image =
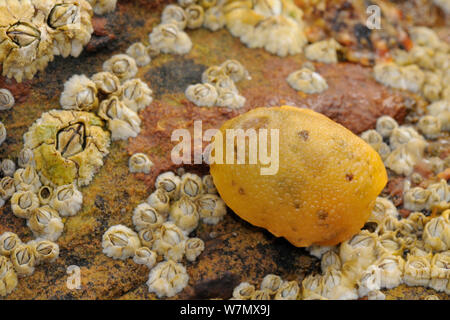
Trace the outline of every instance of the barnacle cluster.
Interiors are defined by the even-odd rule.
[[[34,273],[35,267],[42,263],[52,263],[59,257],[59,246],[51,240],[40,238],[24,243],[15,233],[9,232],[4,232],[0,237],[0,298],[9,294],[16,288],[18,282],[18,278],[29,276]]]
[[[11,92],[7,89],[2,88],[1,90],[0,88],[0,111],[12,109],[11,108],[14,106],[15,102],[14,96],[13,96]]]
[[[143,173],[148,174],[150,171],[153,164],[152,162],[146,154],[142,153],[135,153],[130,157],[129,162],[129,171],[133,173]]]
[[[154,292],[158,297],[171,297],[182,291],[187,284],[189,278],[185,268],[182,263],[184,257],[187,261],[194,262],[205,248],[204,240],[194,237],[189,237],[190,233],[196,229],[200,221],[209,224],[216,224],[226,215],[226,206],[213,187],[211,176],[207,175],[202,178],[195,174],[185,173],[179,176],[170,171],[160,174],[156,179],[154,192],[150,194],[146,201],[138,205],[134,210],[132,220],[136,231],[122,225],[117,225],[109,228],[103,236],[103,251],[106,255],[115,259],[123,259],[132,258],[135,263],[144,265],[151,269],[147,283],[150,292]]]
[[[248,282],[243,282],[234,288],[231,300],[298,300],[301,294],[301,289],[297,281],[291,281],[283,280],[280,276],[273,274],[267,274],[260,284],[258,289],[253,285]]]
[[[52,0],[1,0],[0,5],[0,63],[2,67],[4,76],[16,79],[19,83],[24,79],[31,79],[38,71],[42,71],[56,55],[78,57],[84,46],[89,42],[93,29],[91,21],[93,13],[90,4],[85,0],[63,0],[56,2]]]
[[[248,72],[241,63],[235,60],[227,60],[219,66],[212,66],[205,70],[202,75],[202,83],[188,86],[185,92],[187,99],[198,106],[205,107],[211,107],[215,106],[220,107],[225,107],[235,109],[243,107],[246,101],[245,97],[241,96],[235,85],[235,83],[245,79],[251,79]]]
[[[307,68],[303,68],[293,72],[288,76],[287,81],[289,85],[297,91],[301,91],[308,94],[319,93],[325,91],[328,87],[325,79],[319,74]]]

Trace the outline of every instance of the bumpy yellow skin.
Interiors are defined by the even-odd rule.
[[[295,246],[324,245],[334,245],[348,239],[360,230],[370,215],[376,199],[387,182],[387,174],[380,156],[368,144],[348,130],[325,116],[310,110],[286,106],[267,108],[257,108],[224,123],[220,130],[225,137],[226,129],[245,129],[254,128],[279,129],[279,171],[273,175],[261,175],[260,168],[268,165],[256,164],[211,164],[211,173],[218,191],[225,202],[239,216],[254,225],[265,228],[276,236],[284,237]],[[225,143],[223,152],[226,156]]]

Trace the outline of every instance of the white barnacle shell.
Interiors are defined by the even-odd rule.
[[[4,201],[8,200],[16,191],[14,181],[14,179],[8,176],[4,176],[0,181],[0,199]]]
[[[335,246],[324,246],[316,245],[312,245],[310,246],[305,248],[311,255],[319,259],[321,259],[324,254],[328,251],[332,250],[336,250],[338,248]]]
[[[34,210],[39,207],[39,200],[35,193],[31,191],[19,191],[14,193],[11,199],[11,207],[14,215],[18,217],[28,219],[31,215]]]
[[[15,187],[17,191],[27,191],[29,190],[33,192],[37,192],[42,185],[40,181],[39,177],[36,171],[32,166],[28,165],[27,167],[18,169],[14,174],[14,181]]]
[[[402,78],[399,84],[399,88],[402,89],[408,90],[412,92],[419,92],[425,80],[425,75],[423,71],[416,65],[407,65],[409,66],[404,66],[401,71],[402,73]]]
[[[271,300],[271,298],[269,290],[265,289],[263,290],[255,290],[253,294],[252,295],[249,300]]]
[[[148,45],[146,48],[146,50],[148,54],[150,57],[151,58],[155,58],[161,53],[159,48],[156,47],[152,45]]]
[[[432,101],[436,101],[440,99],[441,95],[442,87],[441,83],[442,79],[441,78],[438,74],[431,72],[426,72],[426,76],[425,81],[422,88],[422,94],[427,100]],[[428,64],[434,64],[434,62],[429,59],[427,61]]]
[[[414,27],[410,28],[409,33],[411,39],[416,45],[421,46],[430,47],[435,48],[433,47],[438,47],[440,40],[438,36],[432,29],[425,27],[420,26],[418,27]]]
[[[248,72],[240,62],[236,60],[225,60],[227,61],[223,62],[220,66],[226,75],[231,78],[232,81],[237,82],[244,80],[250,80],[251,78]]]
[[[116,9],[117,0],[87,0],[91,5],[95,13],[95,14],[102,15],[106,13],[112,12]]]
[[[402,283],[403,279],[403,274],[405,262],[401,256],[397,255],[392,255],[386,254],[379,259],[376,263],[377,266],[381,272],[381,288],[390,289],[396,287]]]
[[[0,256],[0,297],[3,297],[11,293],[16,287],[18,283],[17,276],[10,259],[4,256]]]
[[[371,129],[366,131],[361,134],[361,139],[362,139],[370,145],[376,149],[379,144],[383,143],[383,137],[375,130]]]
[[[143,153],[135,153],[130,157],[129,162],[129,171],[132,173],[142,173],[149,174],[151,169],[153,165],[153,162],[149,159],[147,155]]]
[[[32,245],[26,244],[19,244],[11,253],[10,257],[14,268],[19,276],[28,276],[34,273],[36,262],[36,254]]]
[[[41,205],[45,205],[49,204],[51,199],[53,196],[53,188],[49,186],[41,186],[37,193],[37,195],[39,199]]]
[[[211,107],[215,105],[218,97],[218,93],[216,88],[210,84],[206,83],[202,84],[191,85],[186,88],[185,94],[188,100],[192,102],[196,105],[202,107]]]
[[[274,297],[275,300],[297,300],[299,296],[300,292],[300,288],[297,281],[285,281],[279,288],[276,293]]]
[[[193,199],[197,198],[199,195],[203,193],[203,185],[202,180],[198,175],[190,173],[186,173],[181,176],[181,183],[180,192],[181,196],[186,196]]]
[[[137,66],[142,67],[147,65],[151,62],[151,58],[148,52],[147,48],[144,44],[140,42],[135,42],[137,43],[134,43],[127,49],[126,54],[133,58],[136,62]]]
[[[34,210],[31,215],[27,222],[27,226],[31,229],[34,235],[39,238],[43,238],[48,240],[55,241],[59,238],[63,231],[64,225],[57,211],[49,206],[43,206]]]
[[[340,270],[342,266],[341,260],[339,256],[335,251],[331,250],[330,250],[325,253],[324,254],[321,259],[321,272],[325,274],[329,268],[333,268],[337,270]]]
[[[159,231],[160,230],[154,230],[150,228],[146,228],[148,229],[142,229],[138,234],[140,240],[143,246],[145,246],[149,248],[151,248],[155,239],[156,238]]]
[[[428,258],[423,256],[416,256],[408,254],[407,260],[405,264],[404,271],[404,283],[410,286],[428,286],[429,282],[431,278],[431,267],[430,262]]]
[[[132,79],[126,81],[122,86],[122,91],[120,95],[120,99],[127,107],[136,112],[140,111],[151,104],[153,100],[152,95],[153,93],[146,83],[139,79]]]
[[[0,145],[6,140],[7,134],[6,128],[3,123],[3,122],[0,121]]]
[[[199,28],[203,25],[205,17],[204,10],[202,6],[193,4],[189,6],[185,9],[185,13],[187,18],[187,27],[190,29],[195,29]]]
[[[159,213],[165,217],[168,215],[170,207],[170,198],[168,194],[165,190],[161,188],[157,188],[147,199],[146,202],[152,207],[156,209]]]
[[[150,270],[156,264],[157,256],[155,252],[151,250],[147,247],[141,247],[137,249],[136,249],[133,257],[133,261],[138,264],[144,265],[148,267]]]
[[[15,102],[14,96],[12,94],[8,89],[2,88],[0,90],[0,111],[8,110],[12,108],[14,106]]]
[[[155,184],[156,189],[160,188],[162,189],[167,193],[171,200],[178,200],[180,195],[180,191],[181,181],[180,177],[176,176],[173,172],[169,171],[161,174],[157,177]]]
[[[441,122],[439,118],[431,115],[427,115],[422,117],[421,117],[418,123],[418,127],[420,132],[425,136],[430,139],[434,139],[438,138],[441,132]]]
[[[149,292],[154,292],[159,298],[166,297],[172,297],[183,290],[187,286],[189,279],[189,277],[184,266],[181,264],[171,260],[167,260],[169,261],[160,262],[151,270],[147,284],[149,288]]]
[[[381,286],[381,272],[380,268],[376,265],[370,265],[364,272],[361,277],[358,281],[358,291],[359,297],[363,297],[367,296],[369,292],[374,291],[380,290]]]
[[[366,230],[364,230],[354,236],[349,240],[345,241],[341,244],[339,253],[342,263],[344,263],[348,261],[357,260],[360,265],[364,268],[368,266],[374,262],[376,257],[375,256],[376,251],[375,250],[377,243],[377,238],[375,234],[371,233]]]
[[[406,144],[412,140],[415,139],[419,139],[423,140],[422,136],[417,132],[414,128],[405,126],[401,126],[393,129],[390,136],[389,142],[392,149],[396,149],[402,145]]]
[[[303,279],[302,284],[302,299],[305,300],[313,300],[326,299],[326,298],[322,296],[323,286],[322,279],[320,275],[318,274],[310,274]]]
[[[22,244],[22,242],[20,238],[19,238],[17,234],[10,232],[4,232],[0,237],[0,255],[9,256],[16,247]]]
[[[218,92],[218,95],[220,90],[229,90],[238,93],[238,90],[235,84],[231,78],[225,75],[224,76],[220,76],[216,78],[214,82],[210,83],[210,84],[214,85]]]
[[[192,199],[186,196],[182,196],[179,200],[176,201],[171,205],[169,214],[172,221],[187,234],[188,234],[197,228],[199,221],[200,217],[198,212],[198,208]]]
[[[336,300],[343,300],[358,299],[358,294],[356,288],[352,285],[347,277],[340,271],[330,268],[325,274],[322,279],[322,295],[326,298]]]
[[[379,237],[376,250],[377,250],[377,256],[382,256],[386,254],[399,255],[403,253],[404,248],[402,239],[398,237],[398,232],[393,231],[389,231],[384,233]]]
[[[413,171],[415,165],[423,158],[423,154],[427,143],[422,139],[415,139],[415,138],[405,144],[399,146],[388,155],[384,162],[387,167],[392,170],[397,174],[410,175]]]
[[[91,79],[95,84],[96,87],[98,91],[99,92],[103,94],[108,95],[116,93],[121,89],[120,81],[118,77],[112,73],[110,72],[98,72],[91,77]]]
[[[139,204],[134,210],[133,218],[132,216],[133,223],[137,231],[144,229],[153,229],[153,230],[158,228],[163,224],[164,220],[163,216],[157,212],[157,210],[150,206],[147,202]]]
[[[43,239],[39,239],[31,242],[30,244],[33,248],[35,254],[36,260],[36,264],[42,263],[43,262],[47,263],[51,263],[55,261],[59,256],[59,248],[58,244],[52,241],[47,240]]]
[[[448,221],[446,221],[444,217],[440,216],[432,219],[426,224],[423,233],[423,239],[425,243],[425,247],[435,251],[444,251],[450,249],[450,226]]]
[[[441,181],[437,183],[432,184],[427,187],[427,190],[431,191],[432,195],[431,198],[435,199],[435,202],[445,202],[443,203],[450,201],[450,190],[446,180],[442,179],[441,180]],[[437,203],[430,203],[431,206]]]
[[[202,177],[203,187],[203,192],[209,194],[217,194],[217,190],[214,183],[212,176],[208,174],[209,175],[205,175]]]
[[[185,255],[187,260],[191,262],[194,262],[200,254],[204,251],[205,247],[205,244],[203,240],[199,238],[189,238],[186,242]]]
[[[103,236],[102,241],[103,253],[110,257],[114,259],[119,259],[124,260],[134,255],[136,249],[140,248],[141,244],[138,235],[134,231],[127,227],[123,225],[117,225],[111,227],[107,230]]]
[[[165,24],[161,24],[155,27],[149,36],[150,45],[164,53],[171,53],[180,55],[188,53],[192,47],[192,43],[188,35],[184,32],[174,23],[169,23]]]
[[[63,185],[58,187],[54,190],[54,194],[52,198],[49,203],[51,207],[58,211],[59,214],[64,217],[68,216],[72,216],[76,215],[81,208],[83,201],[83,197],[81,192],[76,188],[75,184],[71,184],[67,185]]]
[[[195,4],[199,1],[197,0],[179,0],[177,1],[180,6],[184,8],[188,7],[190,5]]]
[[[389,116],[382,116],[377,119],[376,126],[376,131],[384,138],[390,137],[391,134],[394,129],[398,128],[398,124],[396,120]]]
[[[431,191],[424,189],[420,187],[415,187],[408,190],[404,193],[404,208],[413,211],[420,211],[427,208],[428,206],[429,199],[431,195]]]
[[[382,234],[393,231],[395,231],[397,230],[399,225],[399,221],[397,218],[390,215],[386,215],[382,220],[379,226],[379,233]]]
[[[399,214],[398,213],[397,209],[393,203],[389,199],[381,197],[377,197],[370,217],[369,216],[369,221],[375,221],[382,222],[385,216],[389,215],[395,218],[397,218]]]
[[[200,217],[204,223],[214,225],[221,221],[225,216],[227,211],[225,202],[216,194],[202,194],[196,201],[197,206]]]
[[[97,88],[94,82],[84,75],[73,75],[64,85],[64,90],[61,95],[60,99],[60,103],[63,109],[71,110],[86,111],[90,111],[96,108],[99,102],[97,96]]]
[[[322,92],[328,88],[326,81],[321,75],[311,70],[306,68],[301,69],[296,71],[292,73],[287,77],[287,81],[291,87],[298,91],[301,91],[309,94],[318,93]]]
[[[222,8],[219,6],[214,6],[206,10],[204,17],[204,22],[203,26],[207,29],[211,30],[212,31],[216,31],[223,28],[224,27],[226,22],[224,14]]]
[[[338,61],[337,51],[342,47],[336,40],[332,39],[325,40],[319,41],[307,46],[305,49],[305,54],[306,58],[310,60],[317,61],[325,63],[337,63]]]
[[[18,166],[24,168],[29,165],[33,165],[34,163],[34,156],[33,151],[29,148],[24,148],[19,152],[18,161]]]
[[[7,176],[12,177],[14,174],[16,170],[16,167],[15,162],[9,159],[3,159],[0,165],[1,171],[2,171],[4,176]]]
[[[158,254],[163,255],[166,259],[170,259],[175,261],[179,261],[183,258],[185,251],[186,237],[182,230],[172,222],[165,222],[161,227],[160,231],[157,235],[157,237],[153,243],[152,249],[158,253]]]
[[[249,283],[247,282],[243,282],[238,285],[238,286],[234,288],[232,295],[234,299],[239,300],[249,300],[254,293],[255,291],[255,287]]]
[[[385,294],[379,290],[373,290],[375,291],[371,291],[367,294],[368,300],[385,300],[386,298]]]
[[[442,253],[438,253],[434,255],[431,261],[431,276],[430,287],[434,289],[439,292],[442,292],[446,290],[450,277],[450,252],[448,251]]]
[[[126,54],[118,54],[113,56],[109,59],[104,62],[103,67],[103,71],[110,72],[117,76],[121,81],[125,81],[132,78],[137,74],[138,70],[136,62],[133,58]]]
[[[173,23],[177,25],[180,30],[186,29],[185,28],[188,22],[188,17],[184,9],[183,8],[177,5],[167,5],[164,9],[161,16],[161,22],[162,24]]]
[[[216,103],[218,107],[225,107],[233,109],[238,109],[243,107],[246,101],[246,98],[240,95],[240,94],[233,90],[229,89],[221,89],[219,90],[218,91],[218,97]]]
[[[220,78],[227,76],[224,69],[220,66],[212,66],[208,68],[202,73],[202,83],[207,83],[212,84],[214,85],[218,80]]]
[[[427,107],[429,114],[436,117],[440,119],[441,125],[441,129],[444,131],[450,131],[450,102],[446,100],[442,100],[434,102]]]

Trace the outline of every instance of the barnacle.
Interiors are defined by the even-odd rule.
[[[197,228],[200,218],[197,206],[192,199],[186,196],[182,196],[181,198],[173,203],[170,208],[170,219],[181,229],[188,234]]]
[[[5,296],[11,293],[16,287],[18,282],[16,273],[11,262],[8,258],[4,256],[0,256],[0,297],[1,297]]]
[[[38,240],[33,241],[29,244],[33,247],[34,251],[36,260],[36,264],[38,264],[42,262],[48,262],[50,263],[55,261],[59,256],[59,248],[58,244],[48,240],[44,240],[40,239]]]
[[[369,144],[376,149],[376,146],[382,143],[383,141],[383,137],[375,130],[371,129],[366,131],[361,134],[361,138]]]
[[[409,254],[404,268],[404,275],[403,279],[405,283],[410,286],[428,286],[431,276],[431,267],[430,262],[428,258],[423,256],[416,256]]]
[[[11,261],[15,270],[19,276],[28,276],[34,273],[36,262],[36,254],[32,245],[28,244],[19,244],[11,253]]]
[[[186,242],[185,255],[187,260],[191,262],[194,262],[197,258],[203,251],[205,247],[204,241],[199,238],[189,238]]]
[[[426,27],[414,27],[410,28],[409,32],[411,39],[415,44],[419,46],[430,47],[438,47],[440,40],[436,33],[431,29]]]
[[[224,90],[229,90],[233,92],[238,93],[238,90],[235,84],[231,78],[225,75],[226,76],[220,76],[213,80],[215,81],[210,83],[210,84],[214,85],[219,95],[219,91]]]
[[[188,53],[192,47],[192,43],[188,35],[184,32],[174,23],[169,23],[165,24],[161,24],[155,27],[149,36],[150,45],[160,50],[162,53],[171,53],[180,55]]]
[[[389,116],[382,116],[377,119],[376,126],[376,131],[384,138],[390,137],[391,134],[394,129],[398,128],[398,124],[396,120]]]
[[[306,68],[301,69],[296,71],[292,73],[287,77],[287,81],[291,87],[296,90],[304,92],[310,94],[316,93],[320,93],[327,89],[328,87],[325,79],[319,74]]]
[[[147,284],[149,288],[149,292],[155,292],[159,298],[166,297],[171,297],[182,291],[187,285],[189,280],[189,277],[184,266],[171,260],[167,260],[169,261],[160,262],[151,270]]]
[[[76,215],[81,208],[83,201],[83,197],[81,193],[73,183],[68,185],[63,185],[58,187],[54,190],[54,194],[49,203],[51,207],[58,211],[59,214],[64,217],[68,216],[72,216]]]
[[[63,109],[71,110],[86,111],[90,111],[94,109],[98,106],[97,89],[96,85],[94,82],[84,75],[73,75],[64,85],[64,90],[61,95],[60,102]]]
[[[369,221],[375,221],[382,222],[385,216],[389,215],[390,216],[394,217],[398,217],[398,213],[397,209],[393,203],[389,199],[381,197],[377,197],[372,212],[371,216],[369,217]]]
[[[308,45],[305,49],[305,54],[306,58],[310,60],[317,61],[325,63],[337,63],[338,61],[337,50],[341,49],[341,45],[337,41],[333,39],[327,39],[329,40],[324,40]]]
[[[65,57],[70,56],[78,57],[82,51],[83,47],[90,41],[93,28],[91,21],[93,14],[92,9],[88,2],[84,0],[62,0],[54,5],[48,15],[47,22],[50,28],[48,29],[50,34],[53,38],[55,52]]]
[[[212,194],[217,194],[217,190],[214,184],[214,183],[213,179],[211,175],[204,175],[202,178],[203,186],[203,190],[205,193]]]
[[[162,225],[164,221],[164,217],[160,214],[153,208],[147,203],[141,203],[134,209],[133,218],[132,216],[133,223],[137,231],[144,229],[153,229],[153,230],[158,228]]]
[[[263,279],[260,285],[260,289],[263,290],[267,290],[270,295],[274,295],[280,288],[283,284],[284,282],[280,276],[273,274],[267,274]]]
[[[381,63],[374,66],[374,76],[377,81],[386,85],[394,88],[408,90],[413,92],[417,92],[420,90],[425,79],[425,75],[420,69],[417,65],[410,65],[403,67],[398,66],[393,63]]]
[[[18,246],[22,244],[22,242],[20,238],[19,238],[17,234],[10,232],[4,232],[0,237],[0,255],[9,256],[10,256],[13,250]]]
[[[335,250],[338,248],[335,246],[326,246],[316,245],[313,245],[306,247],[306,250],[313,256],[319,259],[321,259],[323,255],[327,252],[331,250]]]
[[[28,166],[25,168],[21,168],[17,170],[14,174],[14,181],[15,187],[17,191],[27,191],[29,190],[35,193],[38,191],[42,184],[41,183],[38,175],[35,170],[32,166]]]
[[[205,16],[203,7],[199,5],[194,5],[194,4],[189,6],[185,9],[185,13],[187,17],[187,26],[189,29],[193,29],[200,28],[203,24]]]
[[[156,189],[160,188],[165,191],[172,200],[178,200],[179,198],[180,191],[181,181],[180,177],[176,176],[173,172],[169,171],[161,174],[157,177],[155,184]]]
[[[255,290],[251,297],[250,296],[250,300],[271,300],[270,294],[269,290],[263,289],[265,290]]]
[[[49,186],[43,186],[38,190],[37,195],[41,204],[44,205],[49,204],[53,196],[53,188]]]
[[[156,264],[157,256],[155,252],[151,250],[147,247],[143,247],[136,249],[136,250],[133,257],[133,261],[138,264],[141,264],[147,266],[150,270]]]
[[[151,248],[155,239],[156,235],[155,234],[157,233],[156,230],[150,229],[142,229],[139,233],[138,235],[141,242],[143,246],[145,246]]]
[[[170,198],[168,194],[165,190],[161,188],[157,188],[146,200],[149,205],[154,208],[161,214],[165,217],[166,217],[169,212],[170,206]]]
[[[240,62],[236,60],[227,60],[221,64],[220,67],[223,70],[224,74],[231,78],[232,81],[237,82],[244,80],[250,80],[251,78],[248,72]]]
[[[142,153],[135,153],[130,157],[129,162],[129,171],[132,173],[137,173],[141,172],[146,174],[150,173],[151,168],[153,165],[152,161],[150,160],[146,154]]]
[[[441,81],[441,77],[435,73],[431,72],[426,72],[425,82],[424,83],[422,89],[422,93],[425,98],[430,101],[436,101],[440,99],[440,97],[442,89]]]
[[[441,125],[441,129],[444,131],[450,131],[450,102],[445,100],[442,100],[434,102],[427,107],[429,114],[436,117],[440,119]]]
[[[137,43],[134,43],[127,49],[126,54],[133,58],[136,62],[137,66],[142,67],[147,65],[151,62],[151,58],[148,51],[146,46],[144,44],[140,42],[135,42]]]
[[[222,8],[219,6],[213,6],[205,11],[204,18],[204,22],[203,26],[208,29],[212,31],[216,31],[223,28],[224,27],[226,22],[224,14]]]
[[[276,293],[274,297],[275,300],[297,300],[299,296],[300,292],[300,288],[297,282],[298,281],[285,281],[279,288]]]
[[[4,177],[8,176],[11,177],[13,176],[16,170],[16,167],[15,162],[9,159],[3,159],[0,165],[1,172],[2,172]]]
[[[323,297],[330,299],[337,300],[344,300],[357,299],[358,296],[356,288],[352,285],[347,277],[340,271],[333,269],[329,269],[322,278],[323,288],[322,293]]]
[[[403,247],[403,242],[399,237],[397,233],[397,232],[392,231],[389,231],[385,232],[379,237],[376,250],[377,250],[377,256],[382,256],[386,254],[396,255],[400,255],[403,253],[404,245]]]
[[[428,295],[422,300],[440,300],[440,298],[438,296],[434,295]]]
[[[199,1],[197,0],[178,0],[178,3],[181,7],[185,8],[189,6],[190,5],[195,4]]]
[[[140,111],[151,104],[153,100],[152,95],[152,91],[147,84],[139,79],[132,79],[126,81],[122,86],[122,91],[120,95],[120,99],[127,107],[136,112]]]
[[[137,73],[138,69],[135,60],[131,57],[125,54],[118,54],[113,56],[107,60],[103,64],[103,71],[110,72],[117,76],[121,81],[125,81],[134,77]]]
[[[39,200],[35,193],[31,191],[19,191],[14,193],[11,199],[11,207],[14,215],[18,217],[28,219],[31,215],[34,210],[39,207]]]
[[[402,127],[394,128],[392,131],[389,140],[390,145],[392,149],[396,149],[402,145],[406,144],[414,139],[423,140],[423,139],[420,135],[414,128],[405,126],[400,126]]]
[[[337,270],[340,270],[342,266],[341,260],[339,256],[335,251],[331,250],[330,250],[325,253],[324,254],[321,259],[321,272],[325,274],[329,268],[333,268]]]
[[[204,194],[199,197],[196,201],[197,206],[200,217],[204,223],[214,225],[221,221],[226,214],[227,211],[225,203],[218,195],[214,194]]]
[[[136,137],[140,130],[141,119],[139,117],[136,112],[125,106],[125,104],[118,99],[120,98],[113,96],[108,99],[101,102],[99,109],[98,115],[103,119],[107,121],[108,128],[111,132],[111,138],[113,141],[118,140],[125,140],[131,137]]]
[[[117,225],[109,228],[102,237],[102,241],[103,253],[112,258],[124,260],[128,258],[133,256],[136,250],[141,247],[141,244],[138,235],[134,231],[127,227],[123,225]]]
[[[450,277],[450,254],[447,250],[445,253],[438,253],[434,255],[431,261],[431,276],[430,287],[438,291],[445,291],[448,285]]]
[[[16,190],[15,191],[14,179],[8,176],[4,177],[0,180],[0,199],[4,200],[5,201],[9,199],[14,194]]]
[[[31,229],[34,235],[39,238],[43,238],[48,240],[55,241],[59,238],[63,231],[64,225],[57,211],[49,206],[43,206],[34,210],[31,215],[27,222],[27,226]]]
[[[81,186],[89,184],[95,173],[103,164],[102,158],[109,153],[108,149],[110,141],[108,132],[102,129],[102,121],[92,113],[73,111],[62,111],[52,110],[42,115],[30,128],[24,136],[24,147],[31,149],[34,159],[35,165],[43,183],[54,185],[63,185],[75,182]]]
[[[18,166],[24,168],[29,165],[35,165],[33,151],[29,148],[25,147],[19,152],[18,159]]]
[[[220,66],[212,66],[208,68],[202,73],[202,83],[204,83],[215,84],[218,80],[219,78],[226,77],[225,70]]]
[[[379,290],[373,290],[375,291],[370,291],[367,296],[368,298],[368,300],[385,300],[386,298],[385,294]]]
[[[424,151],[427,144],[423,139],[417,139],[413,138],[409,142],[400,145],[389,154],[385,160],[386,167],[392,170],[397,174],[410,175],[413,171],[414,167],[423,157]]]
[[[181,179],[181,183],[180,192],[181,196],[185,196],[194,199],[198,197],[199,195],[203,193],[203,185],[202,180],[198,175],[190,173],[186,173],[182,175]]]
[[[211,107],[215,105],[218,97],[218,93],[215,87],[210,84],[206,83],[204,84],[200,84],[192,85],[188,86],[185,92],[187,99],[195,104],[195,105],[203,107]]]
[[[216,103],[217,107],[227,107],[233,109],[238,109],[243,107],[246,101],[245,97],[241,96],[237,92],[230,89],[220,89],[218,92],[218,97]]]
[[[101,72],[94,74],[91,78],[91,79],[95,84],[96,87],[98,91],[99,92],[103,94],[108,95],[119,92],[120,88],[121,89],[120,85],[120,81],[118,77],[112,73],[110,72]]]
[[[247,282],[243,282],[238,285],[238,286],[234,288],[233,293],[232,295],[234,299],[239,300],[249,300],[254,293],[255,291],[255,287],[249,283]]]
[[[368,230],[364,230],[357,234],[350,239],[341,243],[339,253],[342,263],[344,263],[348,261],[357,260],[363,269],[368,266],[375,261],[375,250],[377,242],[377,237],[373,234],[367,231]]]
[[[427,190],[431,191],[432,195],[431,193],[430,199],[432,199],[433,200],[429,202],[431,207],[439,202],[443,202],[444,203],[450,201],[450,190],[448,185],[446,181],[442,179],[440,182],[432,184],[427,187]]]
[[[173,223],[171,222],[165,222],[162,226],[155,239],[153,243],[152,249],[159,254],[167,258],[175,261],[179,261],[183,258],[185,251],[186,237],[182,230]]]
[[[8,89],[1,88],[0,91],[0,111],[8,110],[12,108],[14,106],[15,102],[14,96],[12,94]]]
[[[245,36],[250,37],[253,35],[255,26],[263,21],[265,18],[264,16],[255,12],[250,9],[252,5],[250,1],[237,1],[233,2],[231,1],[226,3],[223,9],[226,25],[231,34],[236,37],[240,37]],[[241,37],[241,41],[244,42],[242,38]]]
[[[421,117],[418,123],[418,127],[421,133],[430,139],[434,139],[438,137],[441,131],[441,127],[440,118],[429,115],[426,115],[428,116]]]
[[[185,11],[182,7],[175,5],[167,5],[164,9],[161,16],[161,22],[162,24],[173,23],[177,25],[180,30],[186,29],[185,28],[188,22],[188,17]]]
[[[322,296],[323,286],[322,279],[320,275],[318,274],[312,275],[314,274],[310,274],[303,279],[302,284],[302,299],[307,300],[311,300],[324,299],[326,298]]]
[[[115,10],[116,6],[117,0],[87,0],[91,5],[95,13],[99,15],[102,15],[109,12],[113,12]]]
[[[361,277],[357,282],[358,286],[358,291],[359,297],[363,297],[368,295],[369,292],[374,291],[380,290],[381,286],[381,271],[379,267],[375,265],[370,265],[363,273]]]
[[[395,255],[390,255],[388,254],[381,257],[376,263],[377,267],[381,270],[381,288],[385,288],[390,289],[396,287],[402,283],[403,279],[403,274],[405,262],[401,256]]]
[[[431,193],[431,191],[424,189],[420,187],[416,187],[408,190],[404,193],[404,208],[405,208],[412,211],[420,211],[427,208],[428,206]]]
[[[7,132],[5,127],[3,123],[3,122],[0,121],[0,145],[5,141],[7,136]]]
[[[425,243],[425,247],[437,251],[442,251],[450,249],[450,226],[448,222],[444,219],[445,218],[441,216],[432,219],[426,224],[423,233],[423,239]]]

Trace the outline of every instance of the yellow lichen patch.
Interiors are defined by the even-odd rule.
[[[220,129],[225,138],[227,129],[268,129],[269,133],[274,129],[279,131],[279,168],[275,174],[262,175],[260,169],[267,167],[259,161],[255,164],[236,164],[211,164],[211,171],[216,187],[226,204],[244,219],[257,226],[264,227],[277,236],[283,236],[296,246],[307,246],[312,244],[333,245],[345,240],[358,232],[370,215],[377,197],[387,182],[387,174],[379,155],[367,144],[348,130],[324,116],[310,110],[285,106],[269,108],[258,108],[228,121]],[[268,138],[268,156],[275,149],[276,139]],[[226,155],[226,142],[222,151]],[[261,144],[258,149],[264,148]]]

